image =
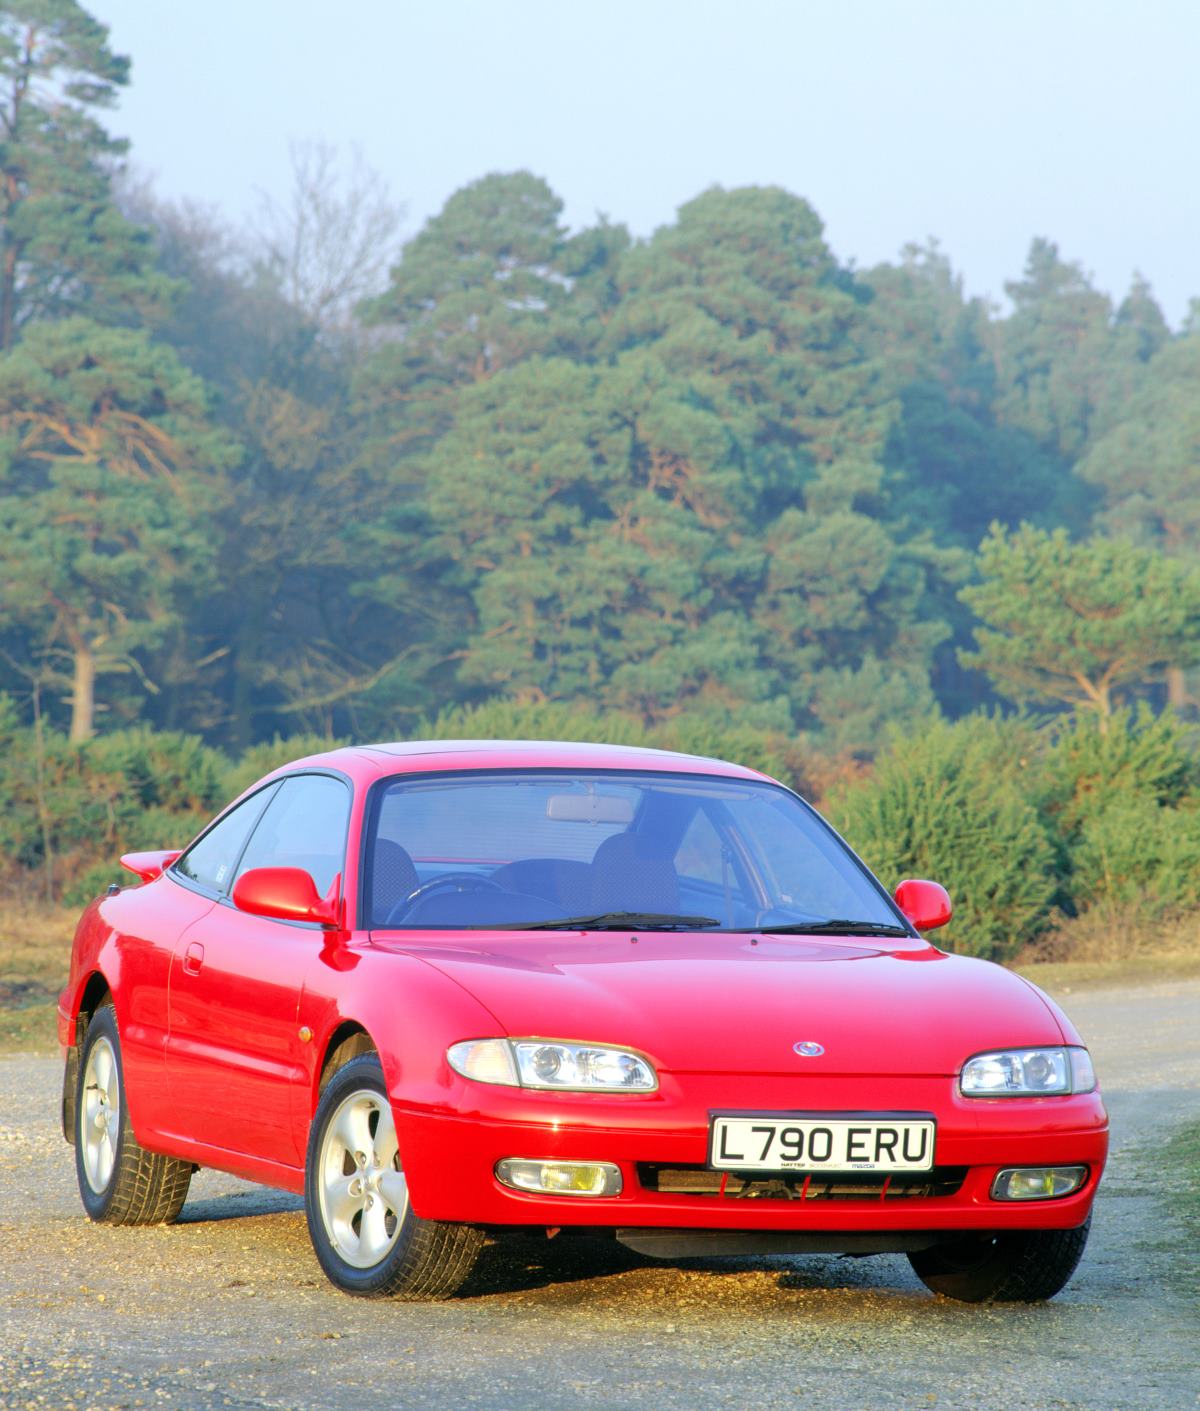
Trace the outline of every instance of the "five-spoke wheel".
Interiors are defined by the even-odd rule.
[[[351,1059],[331,1078],[324,1091],[311,1130],[306,1167],[306,1211],[312,1244],[324,1271],[335,1285],[352,1294],[436,1298],[451,1295],[469,1275],[484,1236],[471,1226],[421,1220],[412,1209],[390,1106],[378,1057],[371,1052]]]
[[[374,1089],[362,1088],[344,1097],[327,1125],[318,1159],[317,1185],[323,1223],[339,1255],[355,1268],[368,1269],[378,1264],[395,1246],[408,1208],[407,1184],[399,1162],[394,1125],[389,1105]]]
[[[106,1035],[98,1035],[95,1042],[90,1045],[82,1076],[79,1136],[84,1177],[93,1192],[101,1194],[108,1188],[116,1162],[121,1110],[116,1057],[111,1041]]]

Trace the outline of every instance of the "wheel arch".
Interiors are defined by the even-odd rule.
[[[344,1020],[332,1031],[326,1044],[321,1063],[317,1070],[317,1080],[310,1102],[310,1115],[314,1113],[326,1086],[336,1071],[347,1061],[362,1054],[378,1053],[378,1046],[365,1026],[355,1020]]]
[[[82,1039],[79,1024],[80,1017],[85,1016],[89,1021],[107,997],[112,996],[112,988],[103,972],[97,969],[91,972],[85,983],[76,1008],[76,1047],[80,1046]],[[86,1030],[86,1024],[82,1027]]]
[[[61,1122],[64,1139],[73,1146],[75,1139],[75,1119],[79,1064],[88,1026],[93,1016],[112,992],[106,976],[99,970],[93,970],[87,977],[74,1008],[72,1019],[74,1027],[74,1042],[66,1053],[61,1102]]]

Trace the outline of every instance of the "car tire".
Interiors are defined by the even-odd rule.
[[[94,1222],[118,1225],[148,1225],[174,1222],[185,1203],[193,1168],[191,1164],[143,1149],[136,1140],[130,1122],[118,1026],[112,1004],[107,1002],[90,1018],[83,1038],[75,1097],[74,1142],[78,1187],[86,1213]]]
[[[964,1302],[1038,1302],[1052,1298],[1065,1286],[1078,1265],[1087,1242],[1091,1219],[1075,1229],[1015,1231],[981,1239],[961,1239],[908,1255],[917,1276],[935,1293]]]
[[[471,1274],[485,1236],[471,1225],[423,1220],[412,1209],[397,1147],[393,1118],[379,1059],[373,1052],[351,1058],[328,1080],[311,1127],[306,1160],[305,1203],[310,1239],[321,1267],[334,1286],[352,1295],[434,1300],[451,1296]]]

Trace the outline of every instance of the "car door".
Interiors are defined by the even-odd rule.
[[[238,911],[228,894],[243,872],[262,866],[295,866],[310,872],[323,895],[343,872],[351,790],[342,778],[318,772],[286,776],[266,805],[236,863],[223,880],[219,902],[180,937],[172,960],[166,1064],[181,1136],[209,1146],[292,1167],[304,1161],[292,1119],[293,1091],[307,1075],[296,1013],[305,973],[324,947],[325,935],[320,926],[261,917]]]
[[[159,879],[123,895],[112,909],[122,967],[118,986],[124,1066],[130,1090],[130,1110],[139,1136],[173,1131],[173,1105],[165,1061],[169,1022],[169,993],[172,962],[180,936],[215,906],[223,882],[231,873],[275,785],[228,809],[198,837]],[[127,895],[135,905],[125,905]]]
[[[170,1121],[171,1099],[165,1073],[165,1047],[168,1028],[168,999],[170,968],[177,938],[215,904],[212,898],[185,889],[161,877],[141,887],[131,888],[112,900],[105,913],[113,928],[119,960],[116,989],[124,1074],[130,1118],[139,1140],[150,1142],[154,1134],[165,1130]]]

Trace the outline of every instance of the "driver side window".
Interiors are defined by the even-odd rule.
[[[270,866],[302,868],[311,875],[321,896],[325,895],[344,865],[351,792],[342,781],[326,775],[296,775],[285,778],[254,832],[237,868],[237,877],[254,868]]]

